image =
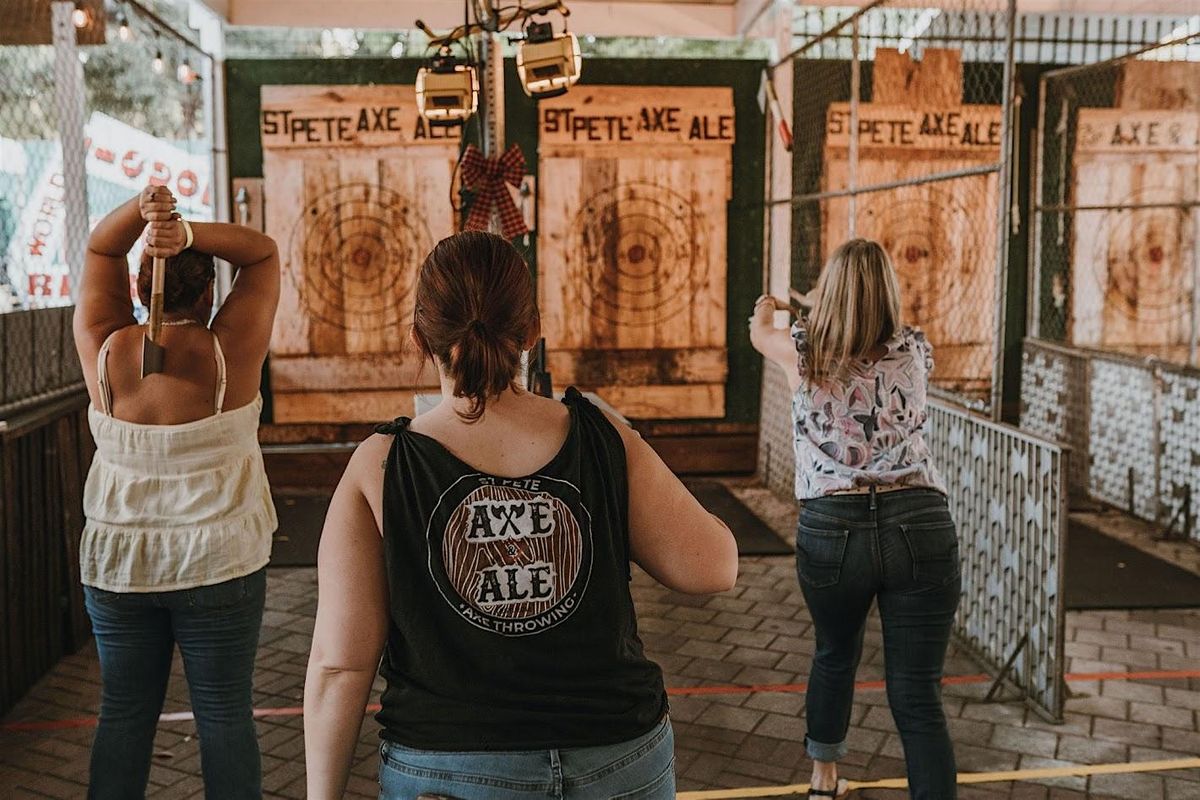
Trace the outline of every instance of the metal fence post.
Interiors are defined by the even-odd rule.
[[[995,329],[995,356],[990,397],[990,413],[993,420],[1001,420],[1004,372],[1004,350],[1007,315],[1007,291],[1011,204],[1013,175],[1012,162],[1014,149],[1013,122],[1015,86],[1014,51],[1016,0],[1008,0],[1004,49],[1003,90],[1001,116],[1001,150],[1000,157],[998,217],[996,221],[997,247]]]
[[[848,238],[856,237],[857,203],[857,179],[859,148],[859,111],[861,88],[860,19],[856,16],[852,22],[850,98],[850,135],[848,143],[848,189],[850,193],[848,201]]]
[[[83,75],[76,39],[77,33],[72,17],[76,7],[74,2],[55,0],[51,7],[52,40],[55,53],[55,91],[58,114],[58,130],[62,152],[62,199],[65,216],[64,223],[63,256],[69,271],[69,286],[72,300],[77,299],[89,227],[87,196],[84,133],[85,100]]]

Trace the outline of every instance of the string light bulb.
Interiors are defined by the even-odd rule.
[[[77,4],[72,13],[72,19],[74,26],[78,29],[83,29],[88,27],[91,22],[91,15],[89,10]]]
[[[189,63],[186,58],[177,66],[176,76],[179,81],[185,85],[190,84],[194,81],[196,76]]]
[[[152,64],[152,68],[155,73],[160,75],[164,73],[165,69],[165,62],[161,49],[157,51]]]
[[[127,18],[123,12],[118,17],[118,38],[123,42],[129,43],[133,38],[133,32],[130,26]]]

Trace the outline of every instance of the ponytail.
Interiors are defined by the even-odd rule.
[[[538,317],[530,272],[522,257],[508,241],[489,233],[465,232],[443,239],[431,252],[421,268],[416,290],[415,337],[425,357],[436,358],[453,382],[453,395],[469,399],[469,410],[459,416],[467,422],[475,422],[483,415],[488,401],[514,385],[524,345],[537,328]]]

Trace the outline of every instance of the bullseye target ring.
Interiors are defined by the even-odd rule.
[[[687,197],[660,186],[639,182],[628,182],[601,191],[586,200],[571,224],[566,279],[576,299],[593,316],[614,324],[635,327],[653,327],[686,310],[707,277],[707,263],[702,254],[695,211]]]
[[[1187,210],[1168,208],[1145,208],[1105,212],[1101,220],[1092,259],[1093,268],[1105,271],[1105,305],[1127,319],[1150,323],[1169,323],[1185,318],[1190,308],[1192,290],[1172,270],[1182,263],[1184,254],[1180,251],[1190,223]],[[1125,197],[1119,205],[1135,205],[1176,202],[1180,199],[1173,191],[1159,187],[1146,187]]]
[[[964,253],[984,253],[979,240],[981,229],[988,223],[972,217],[958,195],[925,186],[889,193],[874,193],[861,200],[857,220],[857,235],[879,241],[892,258],[899,280],[907,318],[921,320],[922,325],[929,326],[963,306],[981,268],[989,266],[975,263],[973,259],[963,257]]]
[[[401,307],[413,290],[417,263],[432,246],[432,235],[410,204],[399,194],[380,186],[367,183],[352,183],[336,187],[307,205],[294,229],[292,252],[300,253],[303,268],[295,279],[301,300],[311,318],[349,332],[366,333],[384,331],[401,323]]]

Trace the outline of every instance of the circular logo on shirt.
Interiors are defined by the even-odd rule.
[[[590,576],[592,557],[590,520],[576,487],[564,481],[540,476],[518,479],[504,479],[475,474],[462,477],[441,496],[427,528],[430,574],[445,600],[466,620],[481,629],[507,636],[522,636],[546,631],[568,618],[578,607]]]

